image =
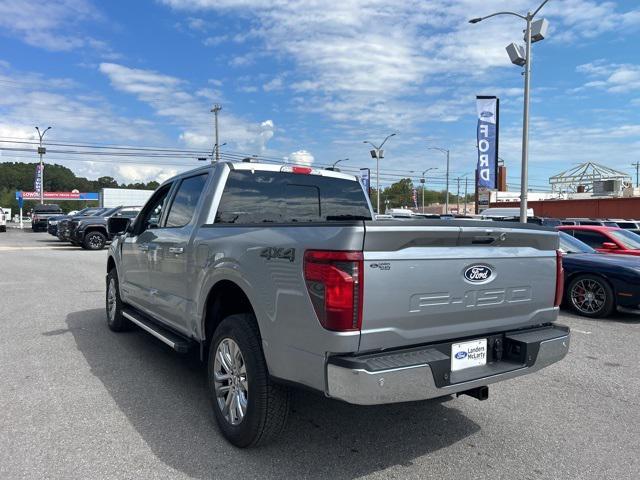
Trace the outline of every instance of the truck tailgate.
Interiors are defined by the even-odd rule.
[[[556,285],[556,250],[558,246],[557,232],[532,228],[519,228],[485,225],[480,222],[442,222],[435,224],[416,222],[366,222],[364,246],[364,290],[362,330],[360,351],[365,351],[421,344],[447,339],[477,337],[491,333],[551,322],[557,318],[557,309],[554,305]]]

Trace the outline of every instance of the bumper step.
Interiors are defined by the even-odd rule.
[[[367,405],[422,400],[457,393],[469,393],[478,398],[484,398],[484,391],[476,390],[493,383],[537,371],[564,358],[569,350],[570,333],[567,327],[556,324],[524,330],[506,332],[487,336],[489,350],[487,365],[451,372],[451,341],[443,343],[388,352],[380,352],[354,356],[334,356],[327,359],[327,395],[350,403]]]

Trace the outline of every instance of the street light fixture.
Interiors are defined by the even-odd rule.
[[[544,19],[533,20],[538,13],[549,0],[544,0],[536,9],[533,13],[529,12],[525,15],[509,11],[497,12],[483,17],[479,17],[469,20],[469,23],[474,24],[492,17],[502,15],[508,15],[515,16],[526,21],[526,26],[524,38],[525,44],[524,53],[519,46],[513,43],[506,48],[512,62],[517,65],[524,66],[524,97],[522,151],[521,184],[520,222],[527,223],[528,164],[529,130],[530,79],[532,59],[531,44],[544,39],[547,33],[548,27],[548,21]]]
[[[392,133],[385,138],[382,143],[378,146],[369,141],[364,141],[363,143],[371,145],[374,149],[370,151],[372,158],[376,159],[376,176],[377,204],[376,213],[380,214],[380,195],[379,172],[379,163],[380,159],[384,158],[384,150],[381,149],[390,137],[396,136],[396,133]]]
[[[215,162],[219,162],[220,159],[219,154],[219,140],[218,117],[218,113],[222,110],[222,106],[216,103],[210,111],[215,114],[214,115],[215,141],[213,153],[215,155]],[[213,157],[212,162],[213,164]]]
[[[450,154],[450,150],[438,147],[427,147],[427,149],[440,151],[446,155],[446,188],[445,209],[445,213],[449,213],[449,176]]]
[[[350,159],[348,158],[343,158],[345,159],[340,159],[334,162],[332,166],[331,167],[327,167],[326,170],[337,171],[341,171],[337,168],[336,167],[337,164],[344,161],[348,161]]]
[[[213,164],[215,158],[219,158],[219,154],[218,152],[220,147],[227,145],[226,141],[220,145],[214,145],[211,156],[211,160]],[[197,157],[198,161],[208,161],[209,159],[205,157]]]
[[[422,172],[422,178],[420,179],[420,183],[422,183],[422,191],[423,189],[422,196],[422,212],[424,215],[425,211],[425,206],[424,199],[425,195],[426,183],[425,174],[430,171],[433,170],[437,170],[437,167],[432,167],[427,169]]]
[[[47,131],[51,129],[51,126],[47,127],[44,131],[41,132],[38,126],[34,126],[37,132],[39,137],[39,144],[38,153],[40,157],[40,172],[39,170],[40,178],[40,203],[43,204],[44,202],[44,175],[43,154],[46,154],[46,149],[43,145],[43,138]]]

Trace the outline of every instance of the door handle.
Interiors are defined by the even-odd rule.
[[[149,248],[148,244],[140,244],[139,246],[138,244],[138,249],[141,251],[145,252],[149,250]]]
[[[169,253],[177,254],[181,254],[184,253],[184,248],[182,247],[169,247],[168,249]]]

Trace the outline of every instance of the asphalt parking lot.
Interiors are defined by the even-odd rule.
[[[636,479],[640,477],[640,372],[637,353],[640,336],[640,317],[624,315],[595,321],[563,313],[561,321],[573,329],[570,355],[562,362],[530,376],[492,386],[489,401],[481,402],[468,397],[380,407],[356,407],[304,392],[296,393],[289,426],[283,439],[262,449],[238,450],[226,443],[216,429],[208,404],[204,369],[195,356],[180,356],[140,330],[118,335],[107,330],[104,315],[104,284],[106,251],[91,252],[63,244],[49,234],[12,230],[0,235],[0,365],[0,479],[75,478],[194,478],[198,479],[307,478],[338,479],[383,478],[411,479],[440,478],[542,479]]]

